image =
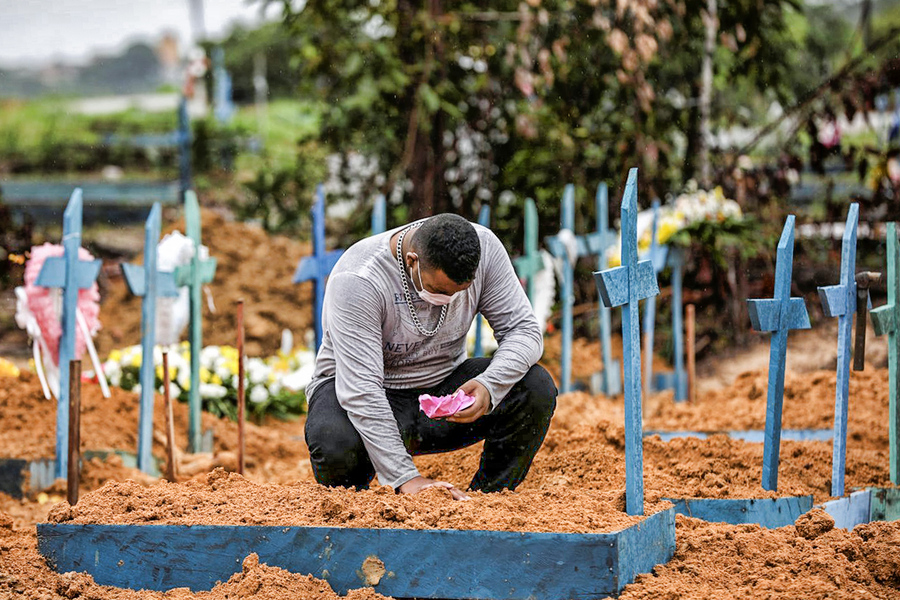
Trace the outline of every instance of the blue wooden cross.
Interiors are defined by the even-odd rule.
[[[826,287],[820,286],[818,290],[824,313],[827,317],[838,317],[838,341],[834,421],[832,476],[831,496],[836,497],[844,496],[844,488],[850,368],[853,317],[857,307],[857,286],[855,278],[856,264],[857,232],[859,213],[859,203],[852,203],[849,210],[843,235],[842,246],[840,284]],[[865,322],[856,324],[865,328]]]
[[[643,325],[644,341],[644,390],[648,393],[653,392],[653,361],[656,306],[656,296],[651,296],[646,300]],[[647,257],[651,263],[657,276],[665,268],[669,247],[660,245],[658,241],[658,230],[660,207],[660,199],[653,199],[652,204],[651,242]]]
[[[191,150],[192,140],[189,117],[187,109],[187,101],[186,97],[182,96],[179,104],[177,140],[179,152],[179,177],[180,197],[182,202],[186,202],[186,196],[191,187]]]
[[[762,488],[772,491],[777,490],[785,368],[788,332],[792,329],[805,329],[811,326],[803,297],[790,297],[794,240],[794,215],[788,215],[777,249],[774,298],[770,299],[747,299],[752,326],[757,331],[773,332],[770,342],[770,356],[768,376],[767,406],[762,477]]]
[[[629,173],[621,209],[621,266],[593,273],[603,305],[610,308],[622,306],[622,323],[624,382],[626,485],[626,510],[629,515],[643,515],[642,412],[641,405],[641,367],[639,301],[658,294],[659,290],[655,272],[650,260],[638,261],[637,244],[637,168],[631,168]]]
[[[482,329],[482,323],[483,319],[481,314],[477,313],[475,317],[475,337],[473,353],[474,358],[483,356]],[[479,211],[478,222],[481,226],[490,227],[490,205],[484,204]]]
[[[81,242],[83,202],[81,188],[75,188],[64,212],[63,246],[64,252],[62,257],[49,257],[45,261],[35,283],[37,286],[62,288],[61,334],[58,354],[59,376],[59,388],[56,425],[56,445],[55,478],[66,478],[68,465],[69,401],[69,362],[75,359],[76,317],[79,290],[90,288],[97,278],[101,265],[101,260],[85,261],[78,259]]]
[[[887,224],[887,274],[886,283],[888,294],[888,303],[871,311],[872,320],[876,335],[888,334],[889,398],[889,453],[890,461],[889,470],[891,482],[895,485],[900,484],[900,411],[898,411],[898,362],[900,355],[900,294],[900,244],[898,244],[896,223],[891,222]]]
[[[325,282],[337,261],[343,253],[343,250],[334,250],[327,252],[325,248],[325,206],[324,187],[320,184],[317,189],[316,198],[311,209],[313,236],[313,256],[304,257],[300,262],[293,277],[293,283],[299,283],[314,279],[315,296],[314,313],[315,340],[317,352],[322,342],[322,311],[324,302]]]
[[[373,205],[373,209],[371,217],[371,235],[375,235],[384,232],[386,229],[386,200],[384,194],[379,194],[375,199]]]
[[[601,348],[602,372],[597,375],[599,380],[598,391],[608,396],[614,396],[621,392],[620,364],[612,358],[610,309],[604,306],[602,302],[598,302],[598,311]],[[616,232],[609,228],[608,203],[608,190],[605,182],[601,182],[598,186],[595,196],[596,214],[596,230],[585,237],[590,253],[597,255],[597,270],[602,271],[608,268],[608,260],[606,254],[607,249],[616,242]]]
[[[565,186],[561,207],[560,235],[546,237],[545,241],[551,253],[556,258],[562,260],[563,266],[563,279],[560,293],[562,306],[561,327],[561,370],[560,393],[568,393],[571,389],[572,349],[572,325],[574,297],[574,268],[567,249],[561,237],[562,231],[566,230],[574,238],[574,187],[571,183]]]
[[[174,274],[176,286],[188,286],[190,302],[190,349],[191,379],[189,393],[189,423],[188,428],[189,450],[193,452],[199,452],[201,447],[201,413],[200,378],[200,353],[202,349],[202,286],[212,281],[216,270],[216,258],[202,259],[200,255],[201,241],[201,218],[198,200],[195,193],[189,189],[185,196],[185,227],[188,238],[192,241],[194,250],[190,263],[177,267]]]
[[[535,275],[544,268],[543,259],[538,248],[538,215],[536,205],[533,199],[527,197],[524,208],[524,240],[523,255],[513,261],[518,277],[526,281],[526,292],[530,302],[534,305],[535,287]]]
[[[235,110],[235,108],[232,98],[232,79],[225,67],[224,50],[220,46],[213,49],[213,60],[214,66],[213,70],[214,88],[214,114],[217,122],[225,124],[229,122]]]
[[[153,205],[145,225],[144,265],[122,263],[121,267],[130,291],[136,296],[142,297],[142,361],[140,371],[140,381],[141,389],[140,400],[137,466],[143,473],[152,472],[153,412],[155,392],[155,375],[154,353],[155,342],[156,300],[157,296],[177,296],[179,292],[175,284],[174,273],[157,271],[157,250],[161,226],[161,207],[158,202]]]

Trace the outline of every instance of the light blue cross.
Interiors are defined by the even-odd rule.
[[[762,477],[762,488],[772,491],[777,490],[786,355],[788,334],[791,329],[805,329],[811,326],[803,297],[790,297],[794,240],[794,215],[788,215],[777,249],[774,298],[770,299],[747,299],[752,328],[758,331],[773,332],[770,342],[770,356],[768,376],[767,406]]]
[[[659,290],[655,272],[649,260],[639,261],[637,250],[637,168],[631,168],[629,172],[621,209],[622,266],[593,273],[603,305],[608,308],[622,306],[622,323],[624,382],[626,485],[626,510],[629,515],[643,515],[643,482],[640,337],[639,301],[657,295]]]
[[[386,200],[384,194],[379,194],[375,199],[373,205],[373,209],[371,217],[371,235],[382,233],[386,230]]]
[[[856,265],[857,233],[859,214],[859,203],[851,203],[842,240],[840,284],[826,287],[819,286],[818,290],[824,313],[826,317],[838,317],[838,340],[833,445],[832,480],[831,495],[836,498],[844,495],[849,387],[853,316],[857,308],[857,286],[855,277]],[[865,328],[865,322],[856,324]]]
[[[644,389],[649,393],[654,391],[653,380],[653,366],[654,342],[656,307],[656,296],[651,296],[646,300],[643,325],[644,339]],[[653,199],[651,206],[652,213],[651,242],[648,253],[647,258],[651,263],[657,276],[665,269],[668,255],[668,247],[660,245],[658,241],[658,230],[660,207],[660,199]]]
[[[552,255],[563,262],[563,279],[560,293],[562,306],[561,325],[561,370],[560,393],[568,393],[571,389],[572,353],[572,328],[574,296],[574,268],[566,248],[558,235],[546,237],[545,241]],[[560,230],[568,230],[574,235],[574,187],[571,183],[565,186],[561,207],[561,213]]]
[[[293,277],[293,283],[299,283],[314,279],[315,296],[314,305],[314,319],[316,352],[321,345],[323,336],[322,327],[322,311],[324,302],[325,284],[328,276],[344,250],[325,251],[325,208],[324,187],[320,184],[317,188],[316,198],[311,209],[313,236],[313,256],[304,257],[300,262]]]
[[[482,317],[480,313],[477,313],[475,317],[475,338],[473,352],[473,357],[479,357],[483,356],[482,325]],[[479,212],[478,223],[485,227],[490,227],[490,206],[486,204],[483,204]]]
[[[69,375],[70,361],[75,359],[76,324],[77,320],[76,314],[79,290],[91,288],[98,276],[101,265],[101,260],[83,261],[78,258],[81,245],[83,202],[81,188],[75,188],[64,212],[63,246],[64,252],[62,257],[50,257],[46,259],[35,282],[36,286],[62,288],[62,297],[61,333],[58,356],[59,376],[59,390],[56,420],[56,445],[55,478],[66,478],[68,470],[69,396]]]
[[[145,225],[144,265],[121,263],[122,270],[131,293],[142,298],[142,361],[140,371],[140,382],[141,388],[139,418],[138,449],[137,455],[138,467],[144,473],[152,473],[153,414],[155,391],[155,366],[154,362],[156,307],[156,296],[177,296],[179,292],[175,284],[174,273],[157,271],[157,250],[161,226],[161,208],[158,202],[153,205]]]

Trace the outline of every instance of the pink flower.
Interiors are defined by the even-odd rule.
[[[429,417],[433,419],[451,416],[457,412],[470,406],[475,402],[475,397],[468,395],[460,389],[452,395],[440,396],[434,396],[427,394],[423,394],[419,396],[420,409]]]

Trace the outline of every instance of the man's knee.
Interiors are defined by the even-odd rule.
[[[539,365],[533,365],[520,382],[526,391],[526,398],[533,411],[551,416],[555,410],[558,391],[552,378],[545,368]]]
[[[364,445],[359,435],[349,422],[345,424],[337,423],[323,423],[308,419],[305,430],[305,435],[310,455],[310,459],[316,479],[321,484],[333,486],[366,486],[374,474]]]

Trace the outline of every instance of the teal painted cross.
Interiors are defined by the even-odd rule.
[[[653,380],[653,363],[656,305],[656,296],[651,296],[646,300],[643,325],[644,341],[644,389],[649,393],[654,391]],[[650,261],[657,276],[665,269],[668,253],[668,247],[660,245],[658,241],[658,231],[660,208],[660,200],[655,198],[652,202],[652,209],[651,242],[647,257]]]
[[[853,316],[857,309],[857,285],[855,277],[856,265],[857,233],[859,214],[859,203],[851,203],[842,240],[840,284],[818,288],[824,314],[828,317],[838,317],[838,340],[833,444],[832,479],[831,496],[836,497],[843,496],[845,485],[846,444],[849,394],[850,362],[851,357]],[[857,327],[865,327],[864,319]]]
[[[513,261],[518,278],[526,280],[526,291],[528,297],[533,306],[535,297],[534,281],[535,275],[543,269],[543,261],[538,248],[538,215],[536,205],[533,199],[527,197],[524,207],[524,240],[523,255]]]
[[[382,233],[386,230],[386,200],[384,194],[379,194],[375,199],[373,203],[373,209],[371,217],[371,235]]]
[[[777,490],[786,355],[788,334],[791,329],[810,328],[810,322],[803,298],[790,296],[791,288],[795,215],[788,215],[777,249],[774,298],[770,299],[747,299],[752,326],[757,331],[773,332],[770,342],[770,355],[768,375],[767,405],[762,476],[762,488],[772,491]]]
[[[684,259],[683,249],[674,247],[669,250],[668,263],[671,270],[672,294],[672,319],[674,354],[674,379],[673,383],[675,400],[679,402],[687,400],[687,376],[684,363],[683,309],[682,286]],[[670,387],[667,382],[665,387]]]
[[[175,282],[178,287],[189,286],[190,310],[190,350],[191,378],[189,394],[189,424],[188,429],[189,451],[199,453],[201,446],[201,410],[200,381],[200,353],[202,349],[202,286],[212,281],[216,270],[216,258],[203,259],[200,255],[201,239],[201,218],[199,204],[196,195],[191,189],[185,193],[185,220],[187,237],[192,241],[194,250],[190,263],[177,267],[175,271]]]
[[[561,207],[560,233],[555,236],[546,237],[545,241],[552,255],[563,262],[563,279],[560,293],[562,306],[561,327],[561,370],[560,393],[568,393],[571,389],[572,351],[572,328],[574,297],[574,257],[570,257],[565,241],[567,235],[570,239],[574,239],[574,187],[571,183],[565,186]]]
[[[898,412],[898,359],[900,355],[900,327],[900,297],[897,292],[900,288],[900,248],[897,237],[896,223],[891,222],[887,224],[887,277],[886,282],[888,298],[887,304],[870,311],[876,335],[888,334],[889,398],[889,434],[890,480],[895,485],[900,484],[900,436],[900,414]]]
[[[324,187],[320,184],[317,189],[316,198],[311,209],[313,236],[313,256],[304,257],[300,262],[293,277],[293,283],[299,283],[314,279],[315,296],[314,305],[314,319],[316,352],[321,345],[323,336],[322,327],[322,311],[324,302],[325,284],[328,276],[344,250],[325,251],[325,206]]]
[[[595,196],[596,220],[597,225],[595,231],[584,236],[590,253],[597,255],[597,271],[604,271],[608,266],[607,249],[615,244],[617,237],[615,231],[609,228],[608,203],[608,190],[605,182],[601,182],[598,186]],[[604,306],[602,302],[598,302],[598,310],[601,353],[601,357],[603,368],[601,373],[594,375],[600,380],[596,390],[608,396],[613,396],[621,393],[621,378],[619,362],[612,359],[610,309]]]
[[[669,247],[667,264],[671,273],[672,301],[672,329],[674,361],[674,371],[670,372],[658,373],[653,379],[654,390],[674,389],[674,401],[679,402],[687,400],[687,376],[685,368],[684,347],[684,337],[682,288],[684,257],[684,251],[677,246]]]
[[[69,397],[69,375],[70,361],[75,360],[76,316],[79,290],[90,288],[97,278],[101,265],[101,260],[85,261],[78,259],[81,242],[83,202],[81,188],[75,188],[64,212],[63,246],[64,256],[46,258],[35,283],[39,286],[62,288],[61,336],[59,343],[58,361],[60,382],[56,417],[56,445],[55,478],[65,478],[68,469]]]
[[[482,337],[483,333],[482,328],[482,317],[480,313],[477,313],[475,317],[475,338],[473,352],[473,357],[480,357],[484,355]],[[478,218],[478,223],[485,227],[490,227],[490,206],[486,204],[483,204],[480,210]]]
[[[142,298],[142,362],[140,370],[140,383],[141,387],[140,400],[137,460],[138,468],[146,474],[152,471],[153,412],[155,392],[155,366],[154,362],[156,307],[156,296],[178,296],[173,272],[162,272],[157,270],[157,250],[161,226],[161,208],[158,202],[153,205],[145,225],[144,265],[121,263],[122,270],[131,293]]]
[[[649,260],[639,261],[637,250],[637,168],[631,168],[629,172],[621,209],[622,266],[593,273],[603,305],[610,308],[622,306],[622,325],[624,381],[626,485],[626,510],[629,515],[643,515],[643,481],[640,336],[639,301],[658,294],[659,290],[655,272]]]

